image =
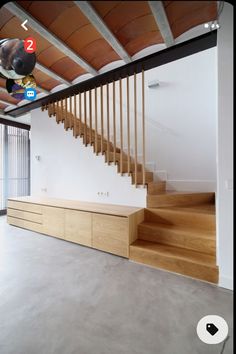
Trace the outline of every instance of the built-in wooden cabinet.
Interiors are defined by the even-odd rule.
[[[125,257],[129,258],[129,246],[137,237],[137,225],[143,221],[144,217],[144,209],[132,207],[111,205],[107,204],[92,203],[53,199],[39,199],[31,197],[22,197],[20,198],[13,198],[8,200],[8,207],[7,211],[9,224],[52,236],[83,245]]]
[[[129,257],[129,219],[125,217],[120,217],[108,215],[104,215],[94,214],[93,217],[92,232],[93,236],[92,245],[94,248],[98,249],[125,257]]]
[[[92,247],[92,214],[88,212],[84,212],[73,210],[68,210],[70,209],[66,210],[65,211],[65,239],[79,244],[87,246]]]

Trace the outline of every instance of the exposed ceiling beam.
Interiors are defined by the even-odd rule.
[[[149,5],[155,19],[157,25],[160,31],[164,41],[167,47],[174,45],[174,39],[170,26],[162,1],[148,1]]]
[[[117,39],[108,27],[100,16],[88,1],[74,1],[74,2],[97,30],[111,46],[116,52],[125,62],[125,63],[129,63],[133,60],[131,58],[120,42]]]
[[[52,78],[58,81],[70,86],[71,84],[72,86],[71,82],[68,81],[63,78],[54,72],[43,65],[37,62],[35,66],[35,68],[43,72]]]
[[[91,65],[72,50],[63,42],[59,39],[44,26],[27,12],[23,8],[17,4],[12,2],[9,2],[3,6],[8,9],[8,10],[22,21],[28,20],[28,24],[32,29],[38,33],[55,47],[61,52],[67,56],[77,64],[93,75],[97,75],[98,73]]]
[[[7,104],[5,105],[12,106],[16,107],[18,106],[14,104],[4,100],[0,99],[0,103]]]

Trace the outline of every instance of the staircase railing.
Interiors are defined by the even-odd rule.
[[[83,137],[83,142],[85,146],[93,144],[96,155],[100,152],[106,155],[106,160],[108,163],[113,162],[118,165],[119,171],[121,174],[125,173],[132,174],[134,185],[146,185],[145,146],[145,84],[144,69],[140,73],[136,74],[136,72],[132,75],[100,85],[86,91],[78,93],[42,106],[42,110],[47,109],[49,116],[56,116],[57,123],[63,121],[66,130],[73,129],[73,135]],[[119,159],[117,159],[117,153],[119,153]]]

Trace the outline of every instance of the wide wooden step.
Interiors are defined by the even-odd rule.
[[[203,205],[197,205],[200,207],[196,209],[196,206],[181,207],[159,208],[149,208],[145,209],[145,221],[171,225],[189,227],[193,228],[197,230],[215,231],[216,227],[216,223],[214,205],[212,204],[207,204]]]
[[[153,181],[153,172],[145,172],[145,184]],[[137,175],[137,184],[143,184],[143,174],[142,172],[138,172]],[[131,174],[132,178],[132,184],[135,184],[135,173],[133,173]]]
[[[159,194],[161,192],[165,192],[166,190],[166,181],[157,181],[159,182],[154,182],[148,183],[148,194],[155,195],[155,194]]]
[[[197,204],[210,203],[214,202],[214,193],[209,193],[181,192],[165,192],[160,194],[152,195],[148,195],[147,198],[147,207],[152,208],[159,207],[180,206],[193,205]]]
[[[193,228],[188,228],[181,226],[172,225],[158,224],[150,222],[144,222],[138,225],[138,239],[179,247],[193,250],[207,254],[211,254],[214,258],[216,255],[216,251],[215,232],[210,231],[196,230]]]
[[[213,256],[194,251],[171,246],[169,246],[142,240],[136,240],[130,247],[130,259],[134,261],[173,272],[199,279],[214,283],[218,283],[218,268],[215,263],[215,259]]]

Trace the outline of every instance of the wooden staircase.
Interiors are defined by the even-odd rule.
[[[76,139],[79,137],[83,139],[83,144],[86,146],[93,146],[94,153],[101,154],[105,156],[105,162],[109,164],[113,163],[117,165],[117,172],[121,174],[128,174],[131,178],[131,183],[134,185],[139,186],[143,185],[143,166],[141,163],[135,162],[133,157],[129,156],[123,151],[118,146],[114,147],[114,145],[110,140],[108,143],[107,139],[100,134],[95,131],[95,129],[91,128],[81,120],[68,111],[64,108],[58,107],[55,106],[47,107],[48,111],[49,117],[55,117],[58,124],[60,123],[64,124],[64,128],[66,131],[71,130],[73,131],[73,135]],[[145,169],[145,185],[149,185],[149,183],[155,184],[153,181],[153,173]]]
[[[131,183],[136,186],[142,185],[147,188],[147,209],[145,209],[145,219],[138,227],[137,240],[130,245],[129,259],[148,265],[214,283],[218,283],[218,268],[216,264],[215,213],[215,197],[213,193],[176,192],[166,190],[166,181],[154,181],[153,172],[148,171],[145,167],[145,158],[142,164],[137,161],[137,154],[133,157],[126,153],[123,148],[110,139],[104,137],[104,133],[99,135],[96,123],[94,128],[89,116],[87,121],[81,119],[64,105],[62,101],[41,108],[47,109],[50,117],[55,116],[56,122],[64,124],[65,130],[72,130],[74,138],[81,137],[85,146],[93,146],[94,153],[104,155],[106,164],[113,163],[117,165],[117,172],[121,174],[128,174],[131,178]]]
[[[158,185],[150,184],[150,189],[148,189],[147,202],[148,207],[145,211],[145,219],[138,227],[138,238],[130,247],[130,259],[134,261],[199,279],[214,283],[218,283],[218,268],[216,264],[215,214],[214,193],[210,193],[170,192],[161,190],[160,186],[165,184]]]

